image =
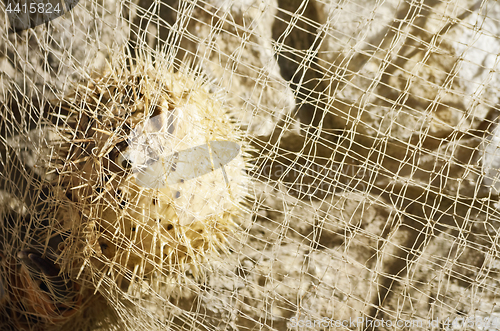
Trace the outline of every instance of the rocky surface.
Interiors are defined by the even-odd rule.
[[[499,218],[495,207],[496,192],[483,185],[483,149],[491,151],[484,131],[494,132],[498,94],[497,52],[500,8],[493,1],[425,1],[421,4],[397,1],[318,1],[252,0],[237,2],[213,0],[194,4],[180,1],[164,1],[156,8],[153,1],[141,0],[136,5],[114,6],[108,1],[96,7],[82,3],[74,9],[74,14],[54,21],[48,30],[42,26],[18,36],[0,34],[0,100],[7,100],[13,87],[28,95],[64,93],[70,81],[76,81],[81,70],[102,66],[108,53],[118,50],[128,35],[136,43],[143,37],[151,48],[163,49],[172,62],[191,61],[201,67],[252,143],[255,185],[248,212],[240,218],[241,233],[232,240],[233,253],[215,260],[204,286],[187,286],[186,294],[154,307],[160,329],[166,323],[173,329],[292,329],[291,319],[320,319],[326,317],[338,320],[362,317],[426,321],[469,317],[495,318],[500,312],[494,303],[498,295],[498,257],[495,249]],[[487,176],[498,176],[491,166],[484,171]],[[130,25],[128,13],[135,15]],[[494,155],[488,161],[497,164]]]

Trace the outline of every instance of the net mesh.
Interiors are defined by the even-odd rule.
[[[83,0],[69,12],[45,24],[19,32],[10,31],[7,1],[1,8],[0,45],[0,206],[0,323],[3,330],[229,330],[344,329],[376,330],[413,329],[499,329],[500,313],[498,308],[500,259],[499,252],[500,129],[497,116],[500,7],[496,1],[378,0],[322,1],[275,0],[219,1]]]

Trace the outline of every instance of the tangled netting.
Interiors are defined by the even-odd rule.
[[[270,0],[224,1],[82,0],[64,15],[30,29],[12,31],[8,5],[0,5],[0,144],[0,330],[345,330],[446,329],[497,330],[500,326],[500,273],[500,147],[499,106],[500,4],[492,0],[394,0],[302,1]]]

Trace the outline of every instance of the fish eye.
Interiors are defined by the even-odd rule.
[[[129,169],[132,165],[128,159],[124,156],[123,152],[127,149],[128,145],[126,141],[123,141],[119,143],[115,145],[115,146],[107,156],[108,160],[120,167],[124,169]]]
[[[118,152],[115,161],[118,165],[124,169],[130,169],[132,166],[132,164],[129,159],[126,158],[122,152]]]

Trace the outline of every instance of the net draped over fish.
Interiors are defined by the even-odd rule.
[[[499,295],[500,159],[499,95],[500,5],[495,1],[422,0],[348,1],[249,0],[245,1],[140,1],[83,0],[65,3],[66,12],[34,27],[12,20],[12,9],[5,0],[0,11],[0,93],[0,325],[7,330],[177,330],[398,329],[497,329],[500,325]]]

